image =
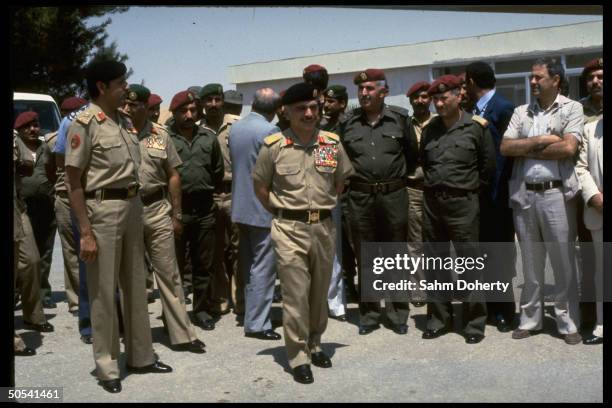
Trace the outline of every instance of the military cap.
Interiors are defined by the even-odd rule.
[[[585,65],[581,75],[584,77],[589,73],[592,71],[598,70],[602,70],[603,68],[603,59],[601,56],[600,58],[596,58],[592,60],[591,60]]]
[[[194,95],[190,91],[186,90],[176,93],[171,101],[169,109],[172,112],[178,108],[188,103],[195,101]]]
[[[327,72],[326,68],[320,65],[316,64],[312,64],[303,69],[303,75],[307,75],[306,74],[320,71],[324,71]]]
[[[221,84],[215,83],[209,83],[211,84],[206,84],[201,90],[199,95],[202,99],[210,95],[223,95],[223,88]]]
[[[408,90],[406,94],[407,98],[418,92],[427,91],[429,88],[431,84],[429,82],[425,81],[419,81],[412,85]]]
[[[85,99],[80,97],[71,97],[64,99],[60,107],[61,110],[72,111],[77,109],[87,104],[89,102]]]
[[[331,85],[324,91],[324,95],[327,97],[343,100],[348,99],[347,88],[341,85]]]
[[[95,83],[99,81],[106,82],[119,78],[127,72],[126,66],[121,62],[109,60],[104,60],[90,63],[85,70],[85,77],[89,83]]]
[[[319,92],[314,85],[305,83],[297,83],[288,88],[282,98],[282,104],[287,105],[299,102],[306,101],[314,100],[318,98]]]
[[[200,86],[190,86],[187,90],[191,92],[197,100],[200,100],[200,93],[202,89],[202,87]]]
[[[161,104],[162,100],[160,96],[156,94],[150,94],[149,98],[148,99],[148,105],[150,106],[154,106],[160,104]]]
[[[127,95],[127,99],[133,102],[140,102],[147,103],[149,98],[151,94],[149,89],[141,85],[135,84],[130,84],[128,90]]]
[[[427,92],[431,95],[438,93],[442,93],[452,89],[459,88],[461,87],[461,80],[457,76],[448,74],[450,75],[444,75],[435,80],[429,88]]]
[[[224,92],[224,102],[230,104],[238,105],[242,105],[243,103],[243,94],[234,90],[229,90]]]
[[[36,112],[32,111],[26,111],[18,115],[15,121],[14,125],[14,129],[19,129],[24,126],[32,122],[33,121],[38,119],[38,115]]]
[[[354,78],[354,84],[358,85],[363,82],[375,81],[382,80],[386,80],[385,74],[383,70],[381,69],[369,68],[357,74]]]

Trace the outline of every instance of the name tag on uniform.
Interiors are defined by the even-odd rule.
[[[338,150],[337,146],[327,145],[317,147],[314,152],[315,158],[315,166],[329,167],[333,168],[337,167],[337,162]]]

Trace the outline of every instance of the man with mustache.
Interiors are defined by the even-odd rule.
[[[150,121],[154,123],[158,123],[159,118],[160,114],[160,104],[163,102],[160,96],[152,93],[149,98],[148,103],[148,116]]]
[[[216,135],[223,124],[224,112],[224,94],[222,85],[217,83],[210,83],[203,86],[199,94],[200,100],[204,113],[197,125],[211,129]]]
[[[217,138],[211,130],[197,125],[194,119],[198,113],[194,95],[188,91],[181,91],[173,97],[170,106],[174,121],[168,131],[183,163],[179,168],[182,191],[182,209],[183,235],[176,238],[176,255],[182,278],[184,279],[185,263],[189,262],[191,266],[193,290],[193,309],[195,323],[205,330],[215,330],[215,312],[210,297],[210,285],[213,268],[215,241],[215,212],[216,206],[213,199],[213,191],[220,188],[223,180],[224,170],[223,158]],[[189,260],[186,260],[186,245],[189,245]]]
[[[586,64],[581,75],[581,80],[584,84],[589,95],[579,101],[583,106],[585,120],[585,124],[597,120],[599,115],[603,115],[603,59],[602,57],[591,60]]]

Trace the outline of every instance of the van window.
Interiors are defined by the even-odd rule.
[[[23,112],[30,111],[34,111],[38,113],[39,117],[39,121],[41,128],[40,134],[43,135],[58,130],[60,122],[60,116],[55,104],[49,101],[31,100],[14,100],[13,103],[14,114],[13,119],[13,123],[17,116]]]

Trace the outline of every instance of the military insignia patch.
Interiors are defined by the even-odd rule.
[[[190,93],[187,94],[187,98],[188,98],[190,102],[194,100],[194,98],[192,94]]]
[[[128,98],[132,101],[136,101],[138,99],[138,95],[134,91],[130,91],[128,94]]]
[[[333,90],[329,90],[327,94],[328,97],[332,97],[333,99],[334,95],[334,91]]]
[[[440,92],[444,92],[448,89],[447,88],[445,84],[440,84],[438,87],[438,91]]]
[[[97,121],[98,120],[100,122],[104,121],[106,118],[106,117],[103,111],[101,111],[96,114]]]
[[[71,138],[71,148],[74,149],[78,148],[79,147],[81,142],[79,134],[73,134]]]
[[[328,145],[322,145],[315,149],[313,153],[315,157],[315,166],[330,167],[337,167],[338,148],[336,146]]]
[[[364,72],[363,71],[360,75],[361,80],[364,81],[367,79],[367,74]]]
[[[598,62],[601,67],[603,68],[603,58],[599,58]]]
[[[165,144],[163,138],[157,135],[152,135],[147,138],[147,143],[146,147],[158,150],[165,150]]]
[[[318,93],[317,89],[314,89],[313,92],[313,97],[315,97],[315,99],[318,95]]]

